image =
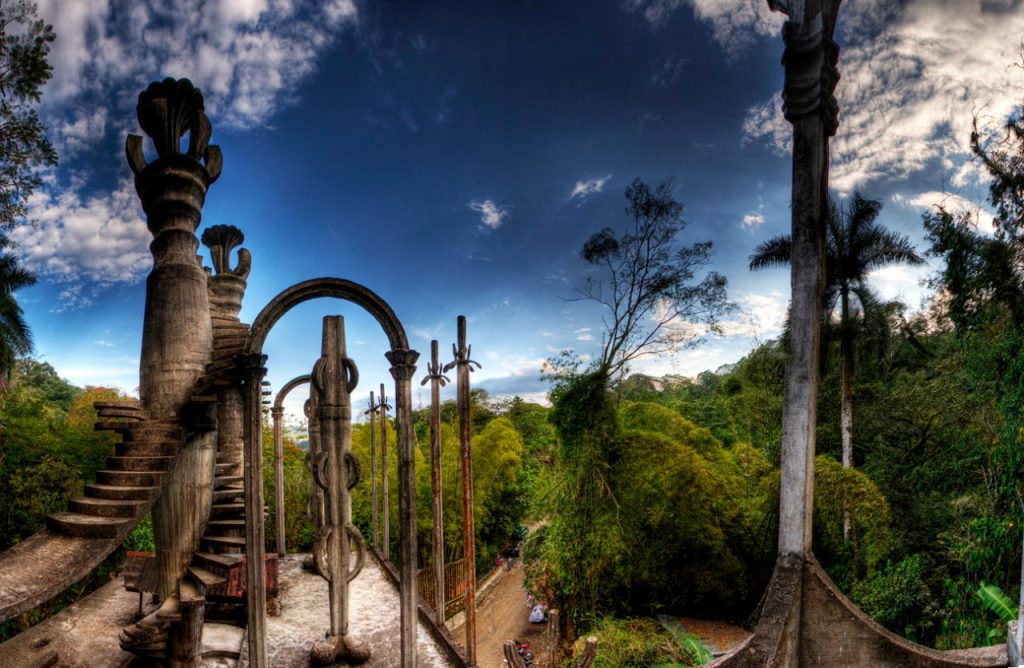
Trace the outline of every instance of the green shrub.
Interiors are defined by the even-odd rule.
[[[887,628],[914,641],[919,641],[931,635],[937,607],[925,581],[927,574],[921,555],[914,555],[894,564],[889,564],[870,578],[857,583],[852,587],[851,597],[865,613]]]
[[[655,620],[647,618],[623,619],[605,617],[600,619],[586,635],[577,639],[573,646],[573,656],[577,659],[583,652],[587,637],[597,637],[598,649],[594,668],[648,668],[661,665],[685,666],[700,665],[700,660],[690,652],[703,655],[701,645],[687,647],[688,643],[681,643]],[[562,668],[568,668],[574,665],[572,658],[562,663]]]

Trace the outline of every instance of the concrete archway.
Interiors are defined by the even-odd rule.
[[[317,298],[336,298],[355,304],[373,316],[388,338],[390,349],[385,355],[391,365],[390,371],[395,382],[395,416],[398,454],[400,559],[399,580],[401,666],[413,668],[417,665],[416,652],[417,607],[416,602],[416,536],[414,438],[411,415],[412,398],[411,383],[419,353],[410,349],[404,328],[388,304],[365,286],[345,279],[325,277],[305,281],[289,287],[276,296],[262,309],[253,322],[243,352],[238,358],[245,386],[245,430],[246,460],[245,475],[246,545],[248,589],[248,628],[250,665],[259,668],[267,667],[266,630],[266,593],[262,567],[265,557],[263,515],[261,400],[261,383],[266,372],[263,346],[273,326],[289,311],[300,304]]]

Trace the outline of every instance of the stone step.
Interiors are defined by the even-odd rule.
[[[245,344],[247,339],[247,330],[238,329],[240,330],[220,330],[214,332],[213,345],[214,351],[230,348],[235,348],[241,351]]]
[[[176,607],[170,610],[161,608],[156,611],[156,618],[162,621],[172,623],[180,622],[182,618],[179,607]]]
[[[181,580],[179,584],[179,593],[180,599],[183,603],[202,602],[206,600],[200,588],[200,584],[189,580]]]
[[[241,528],[245,528],[245,520],[240,518],[229,518],[227,519],[215,519],[209,520],[207,526],[210,527]]]
[[[227,537],[244,537],[245,531],[245,519],[222,519],[210,520],[207,524],[205,536]]]
[[[249,330],[249,326],[242,323],[236,322],[221,321],[214,323],[212,329],[215,341],[219,337],[236,336],[247,336]]]
[[[220,552],[244,550],[245,546],[245,537],[219,536],[203,536],[201,540],[201,545],[208,549],[212,549]]]
[[[221,554],[206,552],[194,552],[194,558],[202,568],[204,564],[217,569],[229,569],[243,561],[241,555],[235,554]]]
[[[104,470],[96,472],[96,482],[102,484],[121,486],[150,487],[158,486],[162,485],[164,473],[158,472],[131,471]]]
[[[139,516],[147,504],[147,500],[110,499],[87,497],[80,497],[69,501],[68,506],[69,511],[76,513],[103,517],[134,518]]]
[[[205,392],[213,391],[230,388],[235,386],[235,382],[228,378],[209,375],[203,375],[197,382],[196,387],[201,389]]]
[[[215,489],[213,493],[214,502],[223,501],[230,499],[235,499],[244,497],[245,492],[243,488],[237,487],[227,487],[223,489]]]
[[[51,532],[73,537],[86,538],[116,538],[122,531],[134,523],[133,519],[122,518],[102,517],[71,512],[59,512],[46,517],[46,525]]]
[[[141,400],[137,399],[124,399],[122,400],[109,400],[97,401],[93,403],[94,408],[98,410],[102,410],[106,408],[134,408],[138,410],[142,410]]]
[[[120,419],[140,421],[147,418],[145,411],[140,408],[105,408],[97,411],[98,417],[109,419]]]
[[[214,489],[237,483],[241,483],[243,480],[243,475],[236,475],[230,476],[219,476],[214,479]]]
[[[236,515],[244,515],[245,510],[243,502],[229,503],[214,503],[211,508],[210,517],[228,517]]]
[[[116,451],[118,456],[126,457],[147,456],[176,456],[181,448],[181,441],[177,440],[125,440],[115,446]]]
[[[132,427],[138,423],[130,421],[120,420],[113,420],[106,419],[102,420],[97,420],[94,424],[94,431],[110,431],[125,432],[129,431]]]
[[[175,457],[169,456],[116,456],[107,458],[108,467],[112,470],[142,472],[165,471],[169,470],[175,461]]]
[[[146,434],[148,435],[166,433],[181,433],[181,424],[179,418],[164,418],[160,419],[151,419],[131,424],[133,432]]]
[[[203,624],[202,639],[202,657],[222,657],[226,659],[239,659],[242,650],[242,646],[245,641],[245,629],[224,623],[214,623],[208,622]]]
[[[216,464],[216,475],[219,476],[227,474],[238,466],[235,462],[225,462],[218,460]]]
[[[194,579],[206,589],[214,587],[227,582],[227,579],[198,566],[193,565],[188,567],[188,571]]]
[[[85,494],[90,497],[100,499],[125,500],[142,500],[147,501],[156,497],[160,491],[159,487],[151,486],[132,486],[101,484],[91,484],[85,486]]]
[[[146,420],[148,416],[138,399],[131,399],[129,400],[99,401],[92,403],[99,417],[110,418],[128,418],[138,420]]]

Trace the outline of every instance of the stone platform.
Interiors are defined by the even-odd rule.
[[[120,576],[64,611],[0,645],[0,666],[79,668],[137,668],[153,664],[119,650],[118,637],[119,629],[132,622],[139,603],[138,594],[125,591]],[[310,666],[309,651],[314,642],[323,636],[329,625],[328,584],[320,577],[303,571],[301,564],[304,554],[291,554],[280,560],[280,616],[267,618],[269,665],[275,668],[296,668]],[[368,643],[374,652],[367,668],[393,668],[399,665],[399,602],[397,589],[371,553],[362,572],[351,584],[350,633],[356,640]],[[419,665],[423,667],[456,668],[462,664],[453,658],[450,646],[421,618],[418,625]],[[216,645],[222,649],[233,643],[241,651],[245,645],[241,630],[217,624],[204,627],[204,646]],[[204,668],[227,668],[247,665],[244,652],[240,661],[211,657],[203,661]]]

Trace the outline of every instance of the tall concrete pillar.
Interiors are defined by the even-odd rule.
[[[208,187],[219,177],[222,161],[219,147],[209,145],[211,126],[205,114],[202,93],[187,80],[166,80],[150,85],[140,96],[137,109],[140,126],[153,142],[158,158],[147,164],[143,156],[143,137],[129,134],[126,144],[127,159],[135,175],[135,183],[152,235],[153,269],[148,277],[140,365],[140,393],[143,406],[153,419],[176,419],[212,356],[212,332],[206,275],[197,256],[198,241],[195,235]],[[175,606],[179,581],[202,534],[212,496],[215,455],[215,433],[184,424],[185,442],[152,513],[158,565],[159,593],[165,605]],[[182,153],[180,141],[186,133],[190,134],[186,151]]]

